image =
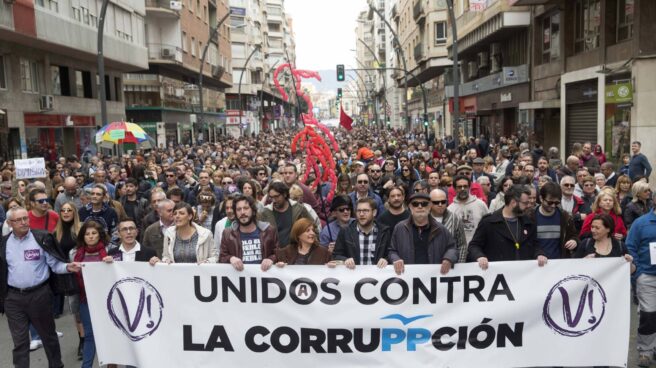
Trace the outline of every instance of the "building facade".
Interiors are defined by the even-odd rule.
[[[99,127],[106,123],[125,119],[122,73],[148,68],[148,61],[144,25],[146,13],[143,1],[134,0],[112,1],[108,4],[104,36],[105,76],[108,122],[102,122],[100,117],[99,84],[96,59],[97,51],[96,47],[98,19],[102,1],[82,0],[19,0],[0,2],[0,156],[7,158],[43,157],[51,159],[61,155],[95,153],[95,133]]]
[[[138,124],[155,139],[160,147],[170,144],[190,144],[200,141],[213,141],[217,135],[224,133],[226,120],[224,89],[232,86],[231,50],[230,46],[231,30],[228,20],[218,25],[228,14],[227,0],[184,0],[180,1],[146,0],[146,13],[145,32],[148,51],[148,67],[137,73],[125,74],[124,78],[127,119]],[[202,77],[202,114],[200,99],[201,60],[205,54]],[[212,32],[218,27],[218,32]]]

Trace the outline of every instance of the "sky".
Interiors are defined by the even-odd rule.
[[[368,9],[366,0],[285,0],[284,5],[286,12],[292,16],[296,45],[296,62],[299,69],[312,70],[325,70],[334,69],[337,64],[354,65],[355,53],[348,50],[355,49],[356,40],[355,35],[356,21],[359,13]]]

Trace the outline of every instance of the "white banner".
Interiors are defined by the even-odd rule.
[[[629,266],[622,258],[551,261],[541,269],[535,261],[492,263],[487,271],[480,270],[477,264],[460,264],[446,275],[439,275],[439,265],[407,266],[404,274],[398,277],[389,266],[382,270],[370,265],[349,270],[342,266],[332,269],[322,266],[289,266],[262,272],[258,266],[247,266],[243,272],[237,272],[229,265],[158,265],[154,267],[144,263],[85,264],[83,271],[100,364],[114,363],[148,367],[423,367],[451,367],[626,366],[629,340]]]
[[[45,168],[45,161],[43,157],[38,158],[20,159],[15,159],[14,163],[16,171],[16,179],[42,178],[46,178],[48,176],[47,172]]]

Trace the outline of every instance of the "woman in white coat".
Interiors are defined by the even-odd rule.
[[[161,261],[166,263],[217,263],[217,256],[211,231],[200,226],[193,221],[194,217],[194,213],[190,205],[183,203],[178,203],[174,209],[174,216],[175,226],[170,227],[165,231],[163,245],[163,252]],[[154,264],[160,261],[154,256],[150,264]]]

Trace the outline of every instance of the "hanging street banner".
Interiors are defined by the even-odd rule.
[[[183,264],[175,265],[122,262],[84,264],[83,272],[100,365],[114,363],[146,367],[378,367],[433,367],[606,366],[627,366],[630,322],[629,265],[623,258],[549,261],[542,269],[533,261],[492,263],[485,272],[476,263],[459,264],[446,275],[439,274],[439,265],[409,265],[400,277],[395,274],[392,267],[359,266],[353,271],[341,266],[333,269],[323,266],[288,266],[263,272],[255,264],[238,273],[229,265],[203,264]]]

